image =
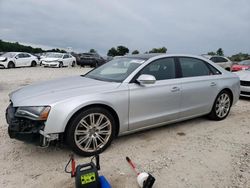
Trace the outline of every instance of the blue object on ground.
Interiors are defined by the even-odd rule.
[[[113,188],[111,186],[104,176],[99,176],[100,184],[101,184],[101,188]]]

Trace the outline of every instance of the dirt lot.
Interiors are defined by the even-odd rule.
[[[241,99],[232,109],[228,118],[223,121],[217,122],[208,120],[205,118],[200,118],[147,131],[127,136],[121,137],[115,140],[109,149],[101,155],[101,171],[115,188],[137,188],[135,176],[125,161],[125,156],[129,156],[138,164],[139,168],[152,173],[156,178],[155,188],[176,187],[188,187],[192,188],[209,187],[250,187],[250,100],[246,99]],[[89,69],[77,68],[54,69],[35,67],[37,68],[20,68],[8,70],[0,69],[0,170],[0,187],[10,188],[23,187],[27,188],[32,187],[37,188],[48,187],[65,187],[67,188],[74,187],[74,179],[71,179],[69,175],[64,173],[64,168],[71,151],[66,147],[61,147],[51,146],[48,148],[41,148],[9,138],[7,132],[7,124],[5,120],[5,110],[8,104],[8,93],[14,90],[34,82],[72,75],[80,75]],[[76,157],[78,163],[88,162],[89,158]]]

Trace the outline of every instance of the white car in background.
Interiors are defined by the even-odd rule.
[[[230,71],[231,69],[231,67],[233,63],[228,58],[223,56],[219,56],[215,55],[216,56],[206,55],[201,55],[204,57],[212,61],[226,70]]]
[[[63,53],[49,53],[46,57],[42,59],[40,63],[42,66],[49,67],[58,67],[60,68],[66,66],[70,66],[74,67],[76,64],[76,58],[69,54]]]
[[[7,52],[0,56],[0,67],[5,68],[11,68],[27,66],[35,67],[38,63],[38,59],[37,57],[32,55],[28,53],[22,52]]]
[[[237,74],[239,76],[240,80],[240,87],[241,91],[240,95],[246,97],[250,97],[250,67],[249,69],[236,72],[234,73]]]

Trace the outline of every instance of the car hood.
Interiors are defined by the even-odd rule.
[[[51,61],[57,61],[61,59],[59,58],[42,58],[43,61],[48,61],[51,62],[49,61],[53,62]]]
[[[47,81],[27,86],[10,93],[10,99],[14,106],[28,106],[51,105],[55,103],[63,100],[67,100],[73,97],[87,95],[91,95],[103,92],[108,92],[118,87],[121,83],[110,82],[106,82],[92,79],[81,76],[76,76],[72,77],[69,77],[55,80]]]
[[[240,78],[240,80],[249,81],[250,81],[250,71],[239,71],[234,73],[237,74]]]

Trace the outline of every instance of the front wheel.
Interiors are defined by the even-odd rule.
[[[57,67],[62,68],[63,67],[63,63],[61,62],[59,62],[59,66]]]
[[[111,143],[114,137],[115,133],[115,122],[114,118],[111,113],[107,110],[102,108],[95,107],[95,108],[88,109],[81,112],[74,117],[69,126],[66,133],[67,142],[73,150],[75,152],[80,155],[85,156],[90,156],[98,154],[104,151]]]
[[[225,90],[222,90],[218,95],[214,103],[212,110],[209,115],[209,118],[215,120],[221,120],[225,119],[228,115],[230,111],[232,103],[232,101],[231,96],[229,92]]]
[[[15,68],[15,64],[11,61],[10,61],[7,66],[7,68],[11,69],[9,68]]]

